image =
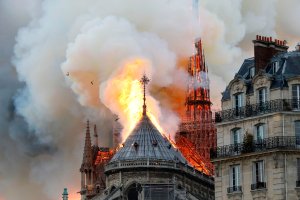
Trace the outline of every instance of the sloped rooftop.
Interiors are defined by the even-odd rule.
[[[121,161],[126,161],[147,160],[151,161],[153,160],[179,162],[183,163],[187,163],[187,162],[180,152],[171,145],[167,138],[163,137],[161,133],[158,130],[153,124],[147,115],[145,113],[134,129],[123,144],[123,147],[120,148],[113,157],[110,162]]]

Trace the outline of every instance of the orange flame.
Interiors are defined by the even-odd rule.
[[[124,128],[122,132],[122,141],[124,141],[128,136],[142,116],[143,102],[143,90],[140,81],[139,81],[143,73],[147,73],[146,74],[151,76],[150,65],[146,60],[139,58],[127,63],[119,69],[116,75],[107,82],[104,93],[104,101],[107,106],[115,113],[119,115],[122,124]],[[160,112],[159,108],[158,103],[154,98],[148,95],[146,105],[147,103],[147,114],[152,122],[158,129],[162,133],[164,132],[159,124],[158,120],[160,116]]]

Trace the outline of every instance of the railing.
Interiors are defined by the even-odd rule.
[[[276,100],[267,101],[265,102],[256,104],[252,104],[237,108],[230,109],[221,111],[215,113],[215,122],[217,123],[235,120],[237,119],[251,117],[269,113],[284,111],[300,110],[300,100],[298,99],[278,99]]]
[[[251,184],[251,190],[263,189],[266,188],[266,182],[258,182],[254,184]]]
[[[242,143],[227,145],[217,147],[213,149],[211,149],[211,158],[213,159],[218,158],[229,157],[248,153],[255,152],[261,152],[270,150],[274,149],[295,150],[300,150],[300,137],[290,136],[278,136],[274,137],[271,137],[259,140],[255,140],[252,142],[246,143]]]
[[[300,180],[297,180],[296,183],[296,187],[300,187]]]
[[[133,169],[140,168],[162,168],[180,170],[188,174],[190,174],[199,178],[211,184],[213,184],[213,178],[205,174],[186,164],[179,162],[174,161],[156,160],[150,160],[140,159],[142,160],[126,161],[117,161],[109,163],[105,166],[105,172],[107,172],[113,170],[121,169],[126,168],[135,168]]]
[[[234,186],[232,187],[228,187],[227,189],[227,193],[240,192],[242,192],[242,186]]]

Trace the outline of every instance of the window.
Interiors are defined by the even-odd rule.
[[[230,167],[230,188],[228,189],[228,193],[236,191],[241,191],[240,186],[240,165],[233,165],[231,166]]]
[[[237,93],[239,94],[235,94],[234,97],[234,106],[236,113],[235,111],[236,116],[240,116],[241,112],[241,109],[243,105],[243,93]]]
[[[296,145],[300,145],[300,121],[295,121],[294,123],[295,129],[296,143]]]
[[[250,77],[251,78],[253,78],[255,74],[255,67],[251,67],[249,71]]]
[[[255,140],[257,140],[257,142],[260,142],[264,139],[265,135],[265,124],[259,124],[255,126]]]
[[[253,174],[252,172],[253,178],[253,184],[251,185],[251,189],[253,190],[262,188],[266,188],[266,184],[264,180],[265,180],[264,177],[264,161],[258,161],[253,163]]]
[[[292,85],[292,103],[293,109],[300,109],[300,84],[295,84],[297,85]]]
[[[267,88],[262,88],[258,90],[258,97],[259,111],[265,111],[266,107],[267,97]]]
[[[278,71],[279,67],[279,62],[277,61],[273,63],[272,68],[272,73],[274,74]]]
[[[241,130],[240,128],[236,128],[232,130],[232,134],[231,138],[232,144],[236,144],[234,145],[241,143]]]
[[[300,158],[297,158],[297,174],[296,187],[300,187]]]

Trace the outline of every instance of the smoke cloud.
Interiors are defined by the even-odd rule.
[[[174,113],[179,110],[184,102],[186,74],[183,69],[185,64],[183,60],[194,52],[193,45],[194,38],[201,36],[203,43],[209,72],[211,95],[215,108],[220,107],[220,93],[238,69],[244,58],[253,56],[252,40],[256,34],[272,36],[273,38],[286,39],[292,50],[299,38],[300,27],[295,25],[299,15],[300,4],[298,0],[281,1],[277,0],[234,0],[222,1],[201,0],[199,7],[199,26],[195,22],[192,12],[192,2],[179,0],[155,0],[149,1],[129,0],[125,1],[119,0],[80,0],[75,2],[70,0],[0,0],[0,26],[5,28],[0,28],[0,123],[1,127],[0,138],[0,200],[40,199],[51,200],[60,199],[64,187],[69,187],[71,200],[79,199],[77,192],[80,184],[78,168],[81,164],[85,123],[87,119],[98,125],[99,143],[105,145],[111,145],[112,111],[117,113],[106,94],[111,79],[118,76],[124,64],[140,58],[147,63],[136,72],[138,79],[145,72],[151,77],[148,94],[155,100],[161,119],[167,120],[161,124],[170,124],[174,129],[179,119]],[[169,127],[163,127],[170,132],[175,132]],[[208,81],[202,86],[207,87]]]

